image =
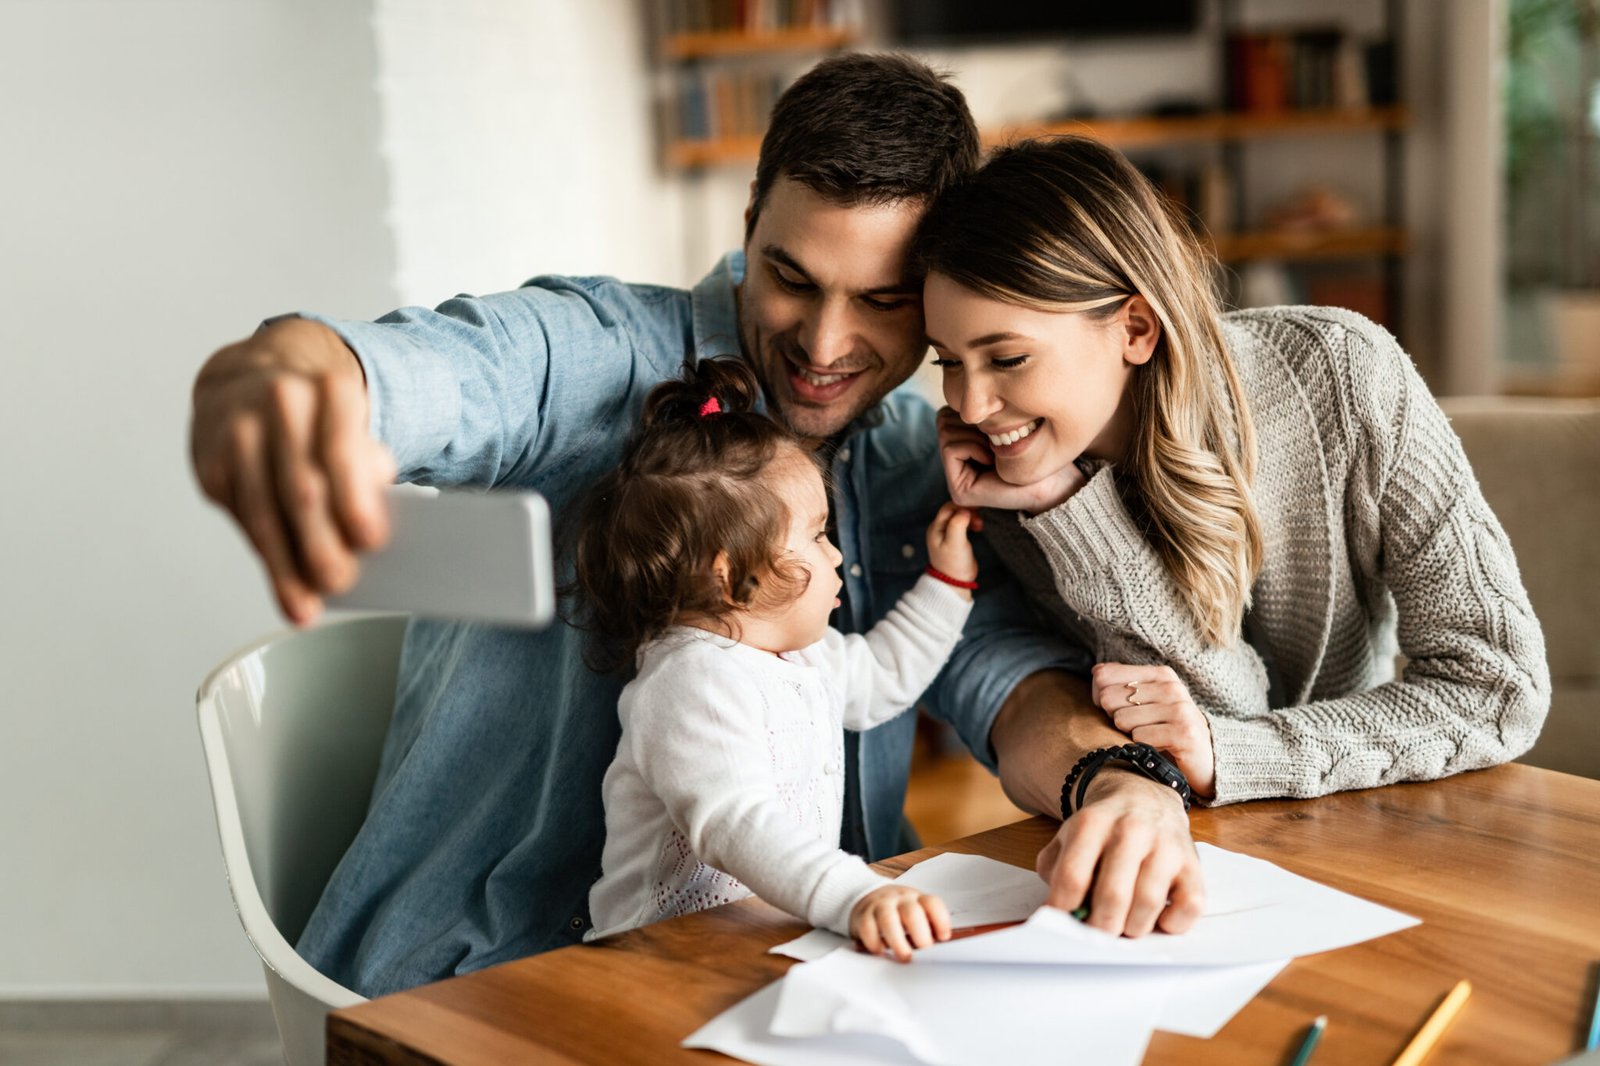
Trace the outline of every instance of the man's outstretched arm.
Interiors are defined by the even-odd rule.
[[[1157,927],[1172,933],[1185,931],[1202,912],[1203,892],[1200,868],[1182,803],[1172,790],[1113,763],[1094,776],[1081,809],[1072,815],[1038,856],[1037,869],[1050,886],[1049,904],[1069,911],[1089,901],[1089,924],[1113,933],[1140,936]],[[1031,812],[1059,819],[1061,786],[1075,762],[1088,751],[1129,742],[1092,703],[1088,681],[1065,670],[1042,670],[1017,683],[991,725],[990,738],[1003,788],[1015,804]]]

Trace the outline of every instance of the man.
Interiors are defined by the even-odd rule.
[[[791,87],[775,107],[746,213],[746,243],[689,292],[592,279],[540,277],[514,292],[398,311],[372,324],[305,316],[280,319],[213,356],[195,382],[192,451],[203,491],[233,514],[266,564],[282,610],[298,624],[316,617],[321,595],[350,586],[360,553],[387,537],[380,489],[395,478],[435,484],[536,488],[559,518],[581,490],[616,462],[648,389],[691,359],[742,353],[761,377],[771,412],[826,451],[834,485],[834,523],[846,566],[838,628],[863,632],[889,608],[925,565],[921,530],[945,494],[931,409],[913,396],[895,392],[925,353],[919,279],[908,275],[906,252],[926,204],[977,165],[979,141],[961,93],[921,64],[902,57],[849,55],[825,61]],[[584,668],[582,635],[561,624],[536,634],[467,625],[413,622],[402,655],[396,710],[366,823],[335,873],[298,946],[313,965],[364,994],[377,994],[581,940],[603,840],[599,782],[617,744],[615,702],[623,681]],[[1125,742],[1089,704],[1075,652],[1036,628],[1016,591],[990,566],[973,623],[924,705],[951,723],[1023,807],[1056,815],[1064,776],[1084,751]],[[1039,858],[1055,903],[1071,909],[1092,892],[1093,922],[1115,933],[1185,928],[1200,910],[1199,870],[1181,805],[1166,789],[1129,772],[1098,774],[1085,804]],[[874,860],[904,849],[900,827],[914,716],[847,738],[845,846]]]

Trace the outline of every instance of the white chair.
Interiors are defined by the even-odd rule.
[[[288,1066],[322,1066],[325,1060],[325,1016],[329,1010],[364,1002],[364,998],[313,969],[293,948],[331,874],[363,821],[392,711],[396,671],[406,618],[374,615],[275,636],[233,655],[206,678],[197,692],[197,710],[226,871],[234,903],[247,936],[263,962],[271,1002]]]

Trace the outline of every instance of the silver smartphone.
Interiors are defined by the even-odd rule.
[[[383,549],[362,555],[357,583],[344,595],[327,598],[328,607],[407,612],[420,616],[535,628],[547,626],[554,615],[555,592],[549,507],[539,494],[528,492],[439,491],[409,486],[394,486],[385,492],[390,513],[390,541]]]

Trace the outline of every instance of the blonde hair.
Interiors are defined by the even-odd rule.
[[[1118,479],[1131,510],[1172,577],[1203,636],[1213,644],[1230,645],[1238,638],[1263,551],[1260,524],[1250,493],[1257,452],[1248,404],[1221,332],[1215,259],[1146,179],[1121,154],[1088,137],[1062,137],[1025,141],[999,150],[972,179],[937,202],[923,224],[914,254],[923,270],[937,272],[986,297],[1043,311],[1077,310],[1102,320],[1116,314],[1135,294],[1147,300],[1161,325],[1160,337],[1151,360],[1135,368],[1131,389],[1137,428]]]

